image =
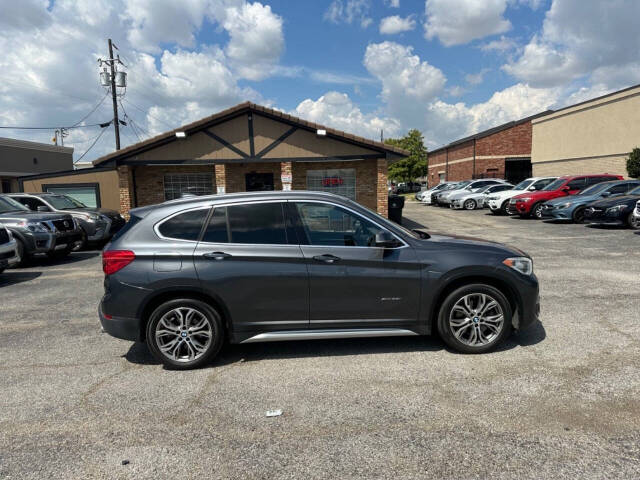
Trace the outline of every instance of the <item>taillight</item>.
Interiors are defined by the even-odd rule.
[[[107,275],[115,273],[131,263],[135,258],[134,252],[126,250],[108,250],[103,252],[102,257],[103,272]]]

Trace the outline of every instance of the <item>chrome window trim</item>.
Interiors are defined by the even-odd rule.
[[[201,210],[210,210],[212,206],[211,204],[204,206],[200,205],[200,206],[178,211],[160,220],[154,225],[153,229],[155,233],[160,239],[175,242],[175,241],[182,242],[192,243],[197,244],[199,239],[194,240],[180,239],[171,237],[167,237],[161,234],[159,230],[163,223],[178,215],[192,211]],[[205,218],[205,222],[209,219],[209,215]]]

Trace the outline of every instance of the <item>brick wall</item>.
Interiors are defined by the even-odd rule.
[[[126,166],[121,166],[117,168],[118,176],[118,184],[120,203],[120,212],[125,218],[129,219],[129,211],[133,206],[133,185],[131,171],[130,167]]]
[[[388,189],[387,185],[388,173],[388,163],[386,159],[377,159],[377,205],[376,212],[385,217],[388,217]]]
[[[272,163],[252,163],[230,164],[225,165],[226,175],[226,193],[241,192],[246,191],[246,182],[245,175],[248,173],[272,173],[274,180],[274,190],[282,190],[280,162],[274,162]]]
[[[212,175],[213,190],[214,194],[216,187],[214,169],[212,165],[197,165],[193,166],[137,166],[135,172],[136,194],[138,206],[143,206],[165,202],[164,191],[164,174],[170,174],[197,173],[199,174],[207,173]],[[118,167],[118,171],[122,168],[128,167]]]

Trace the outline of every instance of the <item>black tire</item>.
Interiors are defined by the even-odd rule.
[[[627,220],[627,224],[631,229],[636,230],[640,230],[640,219],[636,221],[636,217],[634,217],[634,212],[632,212],[628,215]]]
[[[72,251],[80,251],[85,249],[88,243],[87,236],[86,232],[82,229],[81,230],[81,236],[80,243],[76,244],[77,245],[72,248]]]
[[[508,215],[508,210],[509,200],[505,200],[502,204],[500,208],[501,213],[505,215]]]
[[[25,266],[30,260],[30,255],[26,251],[24,244],[19,238],[15,237],[16,243],[16,249],[19,260],[14,266],[14,268]]]
[[[530,216],[535,219],[540,220],[542,219],[542,211],[543,203],[541,202],[537,202],[539,203],[534,204],[531,209],[530,212]]]
[[[211,361],[219,352],[224,342],[224,327],[222,319],[218,312],[205,302],[198,300],[186,298],[169,300],[157,307],[150,316],[147,324],[146,333],[147,344],[153,356],[169,368],[183,370],[197,368]],[[211,339],[203,353],[191,360],[185,359],[177,360],[161,352],[159,342],[155,334],[158,324],[163,316],[179,308],[184,309],[193,309],[200,313],[206,320],[211,331]],[[192,342],[186,338],[179,340],[184,347],[178,347],[179,352],[188,352],[191,344],[187,348],[187,342]]]
[[[47,255],[49,259],[60,259],[65,257],[69,255],[73,249],[73,245],[71,245],[64,248],[65,249],[57,250],[52,252],[48,252]]]
[[[477,206],[477,205],[476,201],[472,199],[469,199],[465,201],[464,205],[463,205],[466,210],[475,210]]]
[[[493,349],[500,345],[509,335],[512,329],[512,313],[510,305],[505,296],[497,288],[484,284],[470,284],[459,288],[448,295],[442,304],[439,312],[437,326],[440,336],[447,345],[455,350],[460,352],[473,354],[484,353]],[[470,345],[462,341],[455,335],[449,320],[454,306],[467,295],[484,294],[497,302],[502,312],[503,320],[500,331],[487,343],[482,345]],[[472,329],[481,327],[469,322]]]
[[[574,223],[579,224],[583,224],[585,221],[585,207],[579,207],[574,210],[574,211],[572,215],[572,219]]]

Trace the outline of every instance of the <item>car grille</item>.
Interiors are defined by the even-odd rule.
[[[72,231],[75,229],[73,220],[68,220],[64,219],[66,220],[55,220],[52,222],[56,229],[61,232]]]
[[[9,241],[9,237],[8,232],[6,229],[2,228],[1,230],[0,228],[0,244],[8,243]]]

